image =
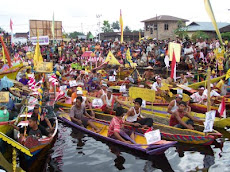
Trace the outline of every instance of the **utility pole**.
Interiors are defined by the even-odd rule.
[[[157,38],[157,42],[158,40],[158,26],[157,17],[157,13],[156,15],[156,30],[157,36],[156,34]]]
[[[101,14],[97,14],[96,17],[96,19],[97,17],[99,22],[98,23],[98,28],[99,26],[98,31],[98,39],[100,43],[100,26],[101,22],[100,24],[100,18],[102,15]]]

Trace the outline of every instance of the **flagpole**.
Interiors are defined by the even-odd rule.
[[[211,109],[211,105],[210,94],[211,89],[210,88],[211,81],[210,83],[210,72],[211,74],[210,66],[207,71],[207,93],[208,91],[207,96],[207,111],[208,113]]]

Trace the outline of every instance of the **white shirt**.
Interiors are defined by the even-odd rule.
[[[204,99],[208,98],[206,97],[207,96],[203,94],[201,95],[198,93],[200,92],[197,92],[195,93],[190,96],[194,102],[198,103],[202,103]]]
[[[214,97],[212,96],[218,97],[221,95],[214,90],[213,89],[210,93],[210,97]],[[203,95],[207,97],[208,95],[208,90],[206,88],[203,93]]]
[[[184,54],[188,56],[189,56],[190,59],[194,58],[193,52],[194,52],[193,48],[191,47],[189,48],[185,48],[184,50]],[[191,54],[188,53],[192,53],[193,54]],[[186,54],[190,54],[189,55],[188,55]]]
[[[154,82],[151,89],[157,91],[159,91],[157,89],[161,88],[161,83],[160,85],[156,82]]]

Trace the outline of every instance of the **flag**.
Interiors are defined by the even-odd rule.
[[[131,58],[129,47],[126,52],[126,61],[129,65],[131,67],[132,60],[132,56]]]
[[[174,48],[173,50],[173,55],[171,65],[171,76],[170,77],[175,80],[173,81],[176,81],[176,59],[174,51]]]
[[[204,4],[207,12],[210,18],[215,29],[217,35],[219,39],[221,44],[223,45],[223,43],[221,35],[215,19],[215,17],[212,9],[211,4],[209,0],[204,0]]]
[[[34,59],[34,67],[36,67],[39,62],[43,62],[43,60],[40,49],[39,42],[39,33],[37,30],[37,43],[35,48]]]
[[[4,49],[4,53],[6,57],[8,62],[8,66],[11,67],[12,67],[11,60],[11,59],[8,52],[5,44],[1,36],[0,35],[0,39],[3,49]]]
[[[53,12],[53,17],[51,29],[52,34],[53,38],[54,41],[55,34],[54,30],[55,32],[55,23],[54,18],[54,14]]]
[[[122,44],[123,40],[123,22],[122,15],[122,11],[120,9],[120,23],[121,33],[121,37],[120,41]]]
[[[2,48],[2,49],[2,59],[4,63],[5,65],[6,63],[5,55],[4,48]]]
[[[229,68],[226,74],[225,80],[228,80],[226,79],[230,78],[230,70]]]
[[[13,35],[13,23],[11,19],[10,18],[10,23],[11,37],[11,45],[14,46]]]
[[[225,101],[225,97],[223,97],[222,101],[218,109],[218,113],[219,112],[221,117],[226,118],[226,112]]]

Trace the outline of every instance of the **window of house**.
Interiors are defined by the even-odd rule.
[[[169,26],[167,23],[165,24],[164,25],[164,30],[168,30]]]
[[[149,25],[146,25],[146,31],[150,30],[149,29]]]
[[[158,25],[156,24],[154,24],[154,30],[157,30],[158,29]]]
[[[151,26],[150,30],[150,34],[153,34],[153,28]]]

